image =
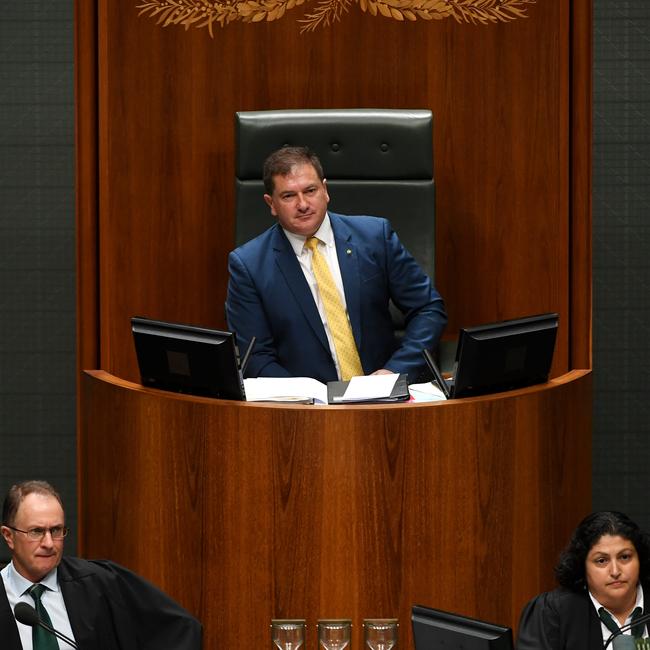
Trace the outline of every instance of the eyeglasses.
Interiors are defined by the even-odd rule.
[[[27,530],[23,530],[10,526],[6,526],[10,529],[25,534],[31,541],[41,541],[49,531],[52,539],[62,539],[68,534],[69,528],[62,526],[57,526],[49,528],[43,528],[37,527]]]

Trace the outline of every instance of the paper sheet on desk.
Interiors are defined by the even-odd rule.
[[[351,379],[347,388],[340,400],[342,402],[353,401],[369,400],[390,397],[396,382],[399,377],[398,373],[389,374],[362,376],[356,376]]]
[[[446,400],[445,396],[439,388],[431,382],[424,383],[414,384],[409,385],[409,392],[414,402],[418,402],[437,401]]]
[[[313,378],[299,377],[284,378],[266,377],[244,379],[244,384],[247,401],[299,402],[313,399],[314,403],[327,404],[327,386]]]

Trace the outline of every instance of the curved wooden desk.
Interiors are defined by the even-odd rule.
[[[308,618],[308,648],[316,648],[315,623],[319,617],[350,617],[355,625],[353,648],[362,648],[361,624],[363,617],[400,617],[402,649],[411,648],[410,607],[417,603],[515,626],[521,606],[535,593],[552,585],[552,567],[573,526],[591,507],[591,374],[577,370],[541,386],[485,397],[430,404],[323,407],[239,403],[183,396],[147,389],[99,371],[89,371],[82,379],[79,450],[80,546],[85,556],[111,558],[140,572],[176,598],[204,622],[205,650],[270,648],[269,622],[272,617]]]

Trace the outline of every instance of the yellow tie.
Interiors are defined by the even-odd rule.
[[[318,238],[312,237],[307,240],[306,245],[312,252],[312,267],[317,283],[320,296],[323,303],[329,329],[332,336],[339,364],[342,380],[348,380],[355,376],[364,375],[363,370],[348,318],[337,288],[330,271],[327,262],[318,249]]]

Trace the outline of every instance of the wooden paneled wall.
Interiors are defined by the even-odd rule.
[[[448,332],[452,337],[460,326],[554,310],[562,317],[553,375],[575,367],[590,368],[590,223],[589,219],[590,139],[590,0],[541,0],[528,6],[528,17],[505,24],[482,26],[445,21],[402,22],[361,13],[356,4],[332,27],[301,35],[299,29],[300,6],[276,22],[216,27],[213,40],[206,30],[160,27],[152,18],[138,15],[136,0],[77,0],[77,87],[80,368],[99,367],[125,379],[138,379],[128,319],[136,315],[223,327],[228,253],[233,246],[234,166],[233,114],[238,110],[319,107],[431,108],[435,118],[434,149],[437,190],[437,283],[450,313]]]
[[[437,206],[436,284],[448,304],[450,337],[462,326],[553,310],[561,314],[561,327],[553,369],[554,376],[591,365],[590,210],[591,0],[541,0],[528,6],[528,17],[505,24],[478,26],[453,22],[403,22],[362,14],[355,3],[335,26],[301,35],[296,21],[303,9],[299,7],[277,22],[216,27],[214,39],[204,30],[162,27],[146,16],[138,17],[137,0],[76,0],[79,368],[100,368],[125,380],[138,380],[128,318],[135,314],[223,328],[228,256],[234,242],[234,113],[238,110],[332,107],[430,108],[434,114],[434,147]],[[550,564],[587,497],[588,484],[582,479],[569,507],[541,497],[519,539],[532,544],[538,560],[504,574],[512,589],[507,603],[470,605],[445,582],[445,606],[511,621],[531,588],[550,585]],[[214,442],[207,434],[211,413],[190,428],[189,446],[171,458],[158,436],[168,417],[129,419],[127,408],[120,416],[142,439],[123,438],[142,450],[138,460],[162,458],[159,469],[187,456],[191,472],[169,487],[190,497]],[[535,437],[535,413],[523,412],[516,433],[515,453],[545,464],[550,485],[571,454],[564,447],[574,429],[588,439],[588,407],[573,413],[574,423],[558,412],[557,438]],[[97,481],[84,488],[82,471],[80,514],[87,513],[82,547],[94,554],[91,535],[101,520],[90,517],[91,496],[121,516],[137,518],[121,495],[133,482],[125,473],[114,483]],[[100,534],[109,554],[143,572],[206,618],[206,626],[216,630],[217,621],[186,587],[165,580],[136,547],[126,552],[118,545],[135,543],[132,536],[114,540]],[[79,446],[80,463],[87,470],[96,448],[120,441],[107,421],[86,419]],[[269,411],[265,421],[282,445],[301,428],[301,418]],[[230,417],[230,404],[224,415],[214,406],[214,417],[242,429],[223,431],[236,447],[241,431],[257,432],[257,418]],[[481,462],[497,462],[497,447],[487,446],[480,436],[494,415],[487,405],[470,454],[486,452]],[[486,506],[486,521],[496,524],[488,530],[498,544],[507,498],[521,499],[516,489],[493,511]],[[424,426],[413,410],[392,417],[405,440]],[[190,539],[184,552],[220,541],[221,529]],[[479,529],[468,538],[480,557],[491,542]],[[500,577],[497,565],[479,573],[478,589]],[[163,489],[167,474],[141,478],[153,490]],[[458,443],[453,425],[444,439],[452,459]],[[314,432],[334,436],[338,414]],[[260,613],[262,625],[277,612],[295,612],[287,606]],[[198,506],[218,509],[217,490]],[[185,526],[195,514],[181,506],[176,513]],[[441,499],[443,515],[456,507],[451,500]],[[95,413],[81,392],[81,411]],[[587,404],[591,388],[585,384],[580,404]],[[396,603],[404,616],[412,601]],[[126,467],[137,456],[120,455]],[[325,612],[314,604],[310,616]],[[299,468],[309,485],[308,467]],[[160,552],[172,558],[175,547]],[[253,455],[257,441],[248,436]],[[380,596],[389,604],[393,593]]]

